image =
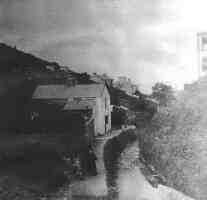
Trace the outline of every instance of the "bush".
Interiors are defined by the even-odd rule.
[[[140,147],[141,153],[148,162],[156,167],[158,171],[166,177],[168,185],[183,192],[192,197],[198,199],[203,200],[207,198],[207,192],[206,188],[207,184],[207,173],[206,169],[207,161],[207,131],[207,96],[205,95],[205,91],[201,90],[193,95],[190,93],[185,93],[172,103],[165,107],[161,107],[158,112],[153,118],[149,126],[142,129],[139,133]]]
[[[126,119],[126,111],[121,108],[114,106],[111,118],[113,119],[111,119],[112,121],[112,126],[116,127],[120,127],[121,125],[125,123]]]

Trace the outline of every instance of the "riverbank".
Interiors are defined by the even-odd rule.
[[[133,199],[144,200],[184,200],[194,200],[188,197],[181,193],[169,187],[163,186],[159,176],[155,177],[156,173],[155,170],[150,169],[151,167],[146,164],[148,163],[144,163],[140,157],[139,141],[136,137],[136,139],[126,145],[122,152],[117,160],[118,168],[116,175],[116,179],[115,181],[117,190],[117,195],[119,200]],[[132,133],[134,132],[135,135],[139,134],[138,130],[133,130]],[[122,140],[125,141],[127,144],[127,140]]]
[[[207,140],[206,133],[207,127],[206,125],[207,113],[205,108],[207,108],[206,81],[204,85],[196,82],[195,87],[188,90],[182,92],[175,101],[164,107],[160,107],[158,111],[146,128],[140,131],[140,148],[143,156],[146,162],[154,166],[166,179],[167,185],[180,191],[196,199],[203,200],[207,199],[206,182],[207,178],[206,167],[207,161],[206,157],[207,147]]]

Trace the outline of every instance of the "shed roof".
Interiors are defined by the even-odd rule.
[[[105,85],[103,84],[79,84],[81,85],[76,85],[72,87],[69,87],[65,85],[39,85],[35,90],[33,96],[34,99],[66,99],[76,97],[99,97],[102,95]]]

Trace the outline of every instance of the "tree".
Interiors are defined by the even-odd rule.
[[[111,115],[112,120],[111,118],[112,122],[112,126],[120,126],[124,124],[126,120],[127,116],[126,115],[126,111],[119,107],[115,106],[113,108],[112,117]]]
[[[90,82],[90,75],[88,73],[84,72],[85,73],[81,73],[79,77],[79,82],[83,84],[91,83]]]
[[[164,84],[164,83],[159,82],[155,84],[152,88],[152,97],[156,99],[159,103],[159,105],[164,106],[165,106],[174,99],[175,99],[174,92],[172,86]]]

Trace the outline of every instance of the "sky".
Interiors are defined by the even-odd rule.
[[[207,31],[207,14],[206,10],[207,6],[207,2],[200,0],[0,0],[0,41],[9,44],[38,56],[52,61],[56,61],[79,72],[91,72],[106,73],[114,77],[119,76],[127,76],[140,86],[140,90],[144,92],[150,92],[152,85],[159,81],[170,84],[177,88],[182,88],[183,84],[194,80],[198,77],[196,49],[196,32]]]

